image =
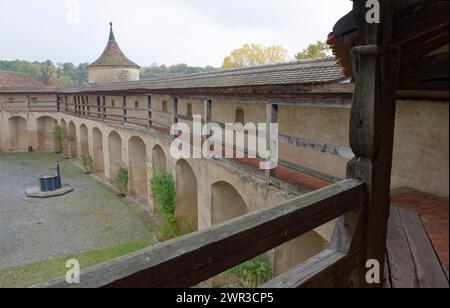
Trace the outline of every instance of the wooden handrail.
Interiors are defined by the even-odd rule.
[[[84,271],[81,275],[81,283],[76,285],[68,285],[63,278],[36,287],[74,288],[99,287],[145,288],[158,287],[191,287],[216,275],[230,268],[279,246],[347,213],[364,205],[366,200],[366,186],[360,181],[356,179],[348,179],[323,189],[302,196],[270,209],[258,212],[251,213],[207,230],[197,232],[111,261]]]

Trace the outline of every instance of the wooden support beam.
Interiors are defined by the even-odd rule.
[[[123,96],[122,99],[122,104],[123,120],[123,124],[126,124],[128,122],[127,115],[127,96]]]
[[[65,106],[65,112],[68,112],[68,95],[66,95],[64,96]]]
[[[106,100],[106,96],[103,96],[102,98],[103,114],[103,123],[106,119],[107,115]]]
[[[212,122],[212,100],[208,99],[204,101],[204,107],[203,124],[206,125],[207,125]],[[209,138],[212,136],[210,135],[204,137]]]
[[[388,1],[381,1],[382,23],[378,24],[368,24],[365,19],[366,11],[366,0],[354,0],[354,10],[363,45],[377,45],[380,52],[362,55],[357,55],[358,71],[351,115],[350,134],[350,142],[355,158],[348,163],[347,174],[348,178],[361,178],[368,186],[368,200],[364,230],[364,236],[359,276],[358,287],[382,287],[382,283],[378,285],[368,285],[365,280],[365,263],[369,260],[377,260],[380,264],[382,276],[384,272],[386,249],[387,225],[390,209],[390,192],[396,105],[395,100],[400,58],[400,51],[398,47],[392,44],[392,24],[393,12]],[[343,222],[336,228],[343,228]]]
[[[27,95],[27,107],[29,113],[31,109],[30,96],[30,95]]]
[[[174,97],[172,99],[172,115],[171,120],[172,118],[172,124],[177,124],[178,122],[178,98]]]
[[[274,104],[269,100],[266,105],[266,142],[267,148],[270,152],[272,157],[272,155],[278,156],[278,129],[276,129],[276,133],[273,129],[272,124],[278,125],[278,105]],[[271,164],[271,157],[268,157],[267,161],[272,169],[265,170],[266,184],[269,185],[271,180],[271,177],[275,177],[276,173],[276,165]]]
[[[147,125],[150,129],[153,125],[152,120],[153,117],[152,112],[152,97],[151,95],[147,95],[147,111],[148,109],[147,116]]]

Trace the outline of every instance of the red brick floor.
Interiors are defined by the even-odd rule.
[[[444,197],[437,196],[410,189],[406,189],[399,192],[393,192],[392,203],[400,207],[416,212],[421,218],[425,228],[439,258],[448,279],[449,277],[449,199]]]

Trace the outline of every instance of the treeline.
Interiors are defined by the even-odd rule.
[[[87,63],[76,66],[72,63],[60,63],[54,64],[52,61],[48,60],[44,62],[37,62],[39,61],[31,62],[18,60],[10,61],[0,61],[0,70],[24,73],[28,74],[39,80],[43,80],[48,71],[53,82],[59,86],[65,86],[82,84],[87,82],[87,73],[86,69]]]
[[[169,66],[153,64],[152,66],[148,67],[143,67],[140,71],[141,79],[167,78],[168,77],[180,76],[190,74],[194,74],[219,70],[211,66],[201,67],[192,67],[185,64],[180,64]]]
[[[72,63],[57,63],[55,64],[50,60],[43,62],[31,62],[18,60],[12,61],[0,61],[0,70],[24,73],[28,74],[39,80],[43,80],[47,72],[49,73],[53,82],[59,86],[67,86],[84,84],[88,82],[88,78],[87,69],[88,63],[82,63],[77,66]],[[186,64],[181,64],[170,66],[161,65],[159,66],[155,64],[150,67],[143,67],[140,71],[141,79],[165,78],[169,77],[213,71],[217,69],[210,66],[204,67],[191,67]]]

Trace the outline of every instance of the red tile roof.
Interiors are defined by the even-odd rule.
[[[46,88],[45,84],[43,82],[36,79],[29,75],[21,73],[13,72],[0,71],[0,88],[13,88],[17,89],[24,88]]]

